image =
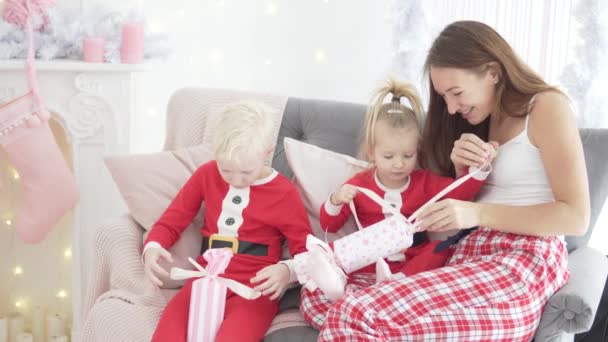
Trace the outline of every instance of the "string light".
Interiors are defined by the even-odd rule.
[[[26,300],[23,298],[19,298],[15,301],[14,306],[19,309],[23,309],[26,308],[27,304]]]
[[[265,63],[266,66],[270,66],[272,64],[272,60],[270,59],[266,59],[264,63]]]
[[[71,259],[72,255],[72,251],[71,248],[67,248],[64,252],[64,255],[65,259]]]
[[[209,55],[208,59],[211,64],[215,64],[216,65],[222,63],[223,59],[223,54],[221,50],[215,49],[209,54]]]
[[[273,1],[269,1],[266,5],[266,14],[268,15],[272,15],[276,14],[277,10],[278,10],[277,6]]]
[[[16,266],[14,270],[14,274],[18,276],[18,275],[22,275],[23,274],[23,270],[21,266]]]
[[[150,20],[149,22],[149,25],[150,31],[155,32],[161,32],[166,31],[166,23],[165,23],[158,19],[154,20]]]
[[[12,226],[13,222],[11,219],[7,219],[6,218],[5,223],[8,227]]]
[[[147,116],[153,118],[158,116],[158,112],[155,108],[149,107],[146,112]]]
[[[326,61],[326,56],[325,51],[320,49],[316,51],[314,57],[317,62],[321,63]]]
[[[18,180],[20,177],[19,173],[15,170],[13,168],[12,173],[13,175],[12,176],[14,180]]]
[[[61,290],[56,294],[57,298],[63,299],[67,297],[67,292],[65,290]]]

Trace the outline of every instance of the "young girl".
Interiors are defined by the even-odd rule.
[[[213,141],[215,159],[201,166],[186,183],[152,229],[146,241],[143,254],[146,274],[156,285],[163,285],[157,276],[169,274],[158,264],[161,258],[171,261],[172,257],[167,249],[175,243],[205,202],[205,220],[201,230],[204,237],[202,251],[211,248],[232,248],[234,253],[222,277],[235,280],[247,286],[253,285],[263,295],[254,300],[243,299],[229,290],[226,297],[225,316],[214,341],[261,341],[278,310],[278,299],[283,293],[289,283],[294,280],[291,261],[280,262],[282,240],[286,238],[292,256],[305,250],[305,238],[311,231],[305,211],[297,190],[290,181],[269,166],[273,150],[273,124],[268,108],[260,104],[250,103],[239,103],[226,107],[218,120]],[[167,305],[154,334],[153,341],[186,341],[192,279],[180,291]],[[201,266],[206,267],[205,260],[199,255],[196,260]]]
[[[378,204],[359,192],[358,188],[369,189],[381,197],[394,208],[398,208],[401,214],[408,217],[434,196],[453,182],[454,178],[439,176],[426,169],[416,169],[420,144],[420,118],[422,113],[420,101],[413,87],[407,84],[392,80],[378,90],[366,120],[363,151],[371,165],[370,168],[354,176],[332,194],[320,210],[320,223],[328,232],[336,232],[342,227],[351,214],[351,208],[346,204],[353,201],[361,226],[366,227],[382,220],[389,216]],[[382,260],[377,266],[371,265],[354,272],[348,276],[348,280],[332,275],[321,275],[315,271],[310,273],[312,280],[320,288],[312,292],[305,289],[302,294],[301,309],[306,319],[314,326],[318,328],[323,325],[325,315],[329,307],[329,302],[340,298],[343,294],[345,282],[352,291],[386,279],[403,277],[443,266],[451,251],[446,248],[440,251],[434,251],[439,241],[430,242],[425,233],[421,232],[414,235],[413,245],[403,253],[389,258],[387,268]],[[489,171],[484,170],[478,172],[471,178],[447,194],[446,197],[471,200],[476,195]],[[323,288],[329,277],[342,280],[342,293]],[[493,158],[493,146],[486,144],[487,158],[479,161],[487,163]],[[411,109],[400,102],[402,98],[408,99]],[[390,103],[383,103],[388,94],[393,94]]]

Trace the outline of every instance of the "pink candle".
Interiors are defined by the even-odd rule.
[[[99,63],[103,63],[105,59],[104,57],[105,53],[105,39],[98,37],[86,37],[83,41],[83,60],[86,62]]]
[[[143,26],[139,23],[133,22],[123,23],[122,34],[121,51],[120,49],[122,63],[127,63],[132,64],[141,63],[143,59]]]

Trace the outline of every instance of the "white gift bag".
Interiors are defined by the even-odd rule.
[[[411,246],[413,242],[413,235],[416,231],[413,225],[400,213],[398,209],[392,207],[378,195],[372,191],[364,188],[358,188],[358,190],[376,202],[387,211],[393,215],[364,229],[358,219],[354,204],[350,203],[351,211],[360,230],[356,232],[334,241],[334,253],[337,263],[347,274],[372,264],[391,255],[403,252],[407,248]]]

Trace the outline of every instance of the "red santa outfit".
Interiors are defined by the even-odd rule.
[[[205,207],[204,225],[201,230],[206,242],[211,235],[216,234],[226,237],[238,239],[240,246],[256,246],[256,253],[240,252],[235,253],[222,277],[234,280],[251,287],[250,279],[264,267],[275,264],[280,261],[282,241],[286,238],[291,255],[306,251],[306,237],[311,231],[304,207],[297,190],[289,180],[274,170],[270,176],[257,181],[249,187],[236,189],[222,179],[215,160],[201,166],[186,183],[152,229],[146,241],[144,250],[158,244],[166,249],[173,245],[198,212],[204,201]],[[228,290],[224,320],[215,341],[258,341],[262,339],[278,309],[278,301],[271,301],[267,295],[252,301],[245,300]],[[168,304],[163,313],[154,335],[153,341],[185,341],[187,334],[189,302],[192,281],[189,281]],[[290,270],[290,279],[296,280],[290,261],[284,261]],[[196,259],[201,266],[206,267],[206,262],[200,254]]]
[[[392,206],[400,209],[400,213],[407,217],[411,215],[434,196],[453,182],[454,178],[440,176],[428,170],[416,170],[411,173],[406,184],[401,189],[390,189],[383,185],[376,176],[375,168],[359,173],[345,183],[371,190],[376,193]],[[429,241],[425,232],[415,233],[413,245],[405,251],[403,257],[396,259],[390,257],[386,260],[392,273],[401,272],[406,275],[411,275],[443,266],[451,254],[451,249],[435,252],[434,250],[439,241]],[[309,323],[318,329],[324,325],[326,314],[332,304],[318,288],[313,292],[303,289],[300,308],[304,316]],[[351,214],[350,207],[345,205],[335,206],[328,199],[320,210],[320,221],[321,227],[329,232],[335,233],[340,230]],[[366,227],[383,220],[391,214],[383,212],[381,206],[367,196],[359,194],[353,200],[357,211],[357,215],[362,226]],[[490,171],[480,171],[471,178],[447,194],[444,198],[450,198],[464,200],[472,200],[479,191]],[[347,280],[346,293],[353,292],[373,284],[376,276],[376,266],[372,264],[350,274]]]

